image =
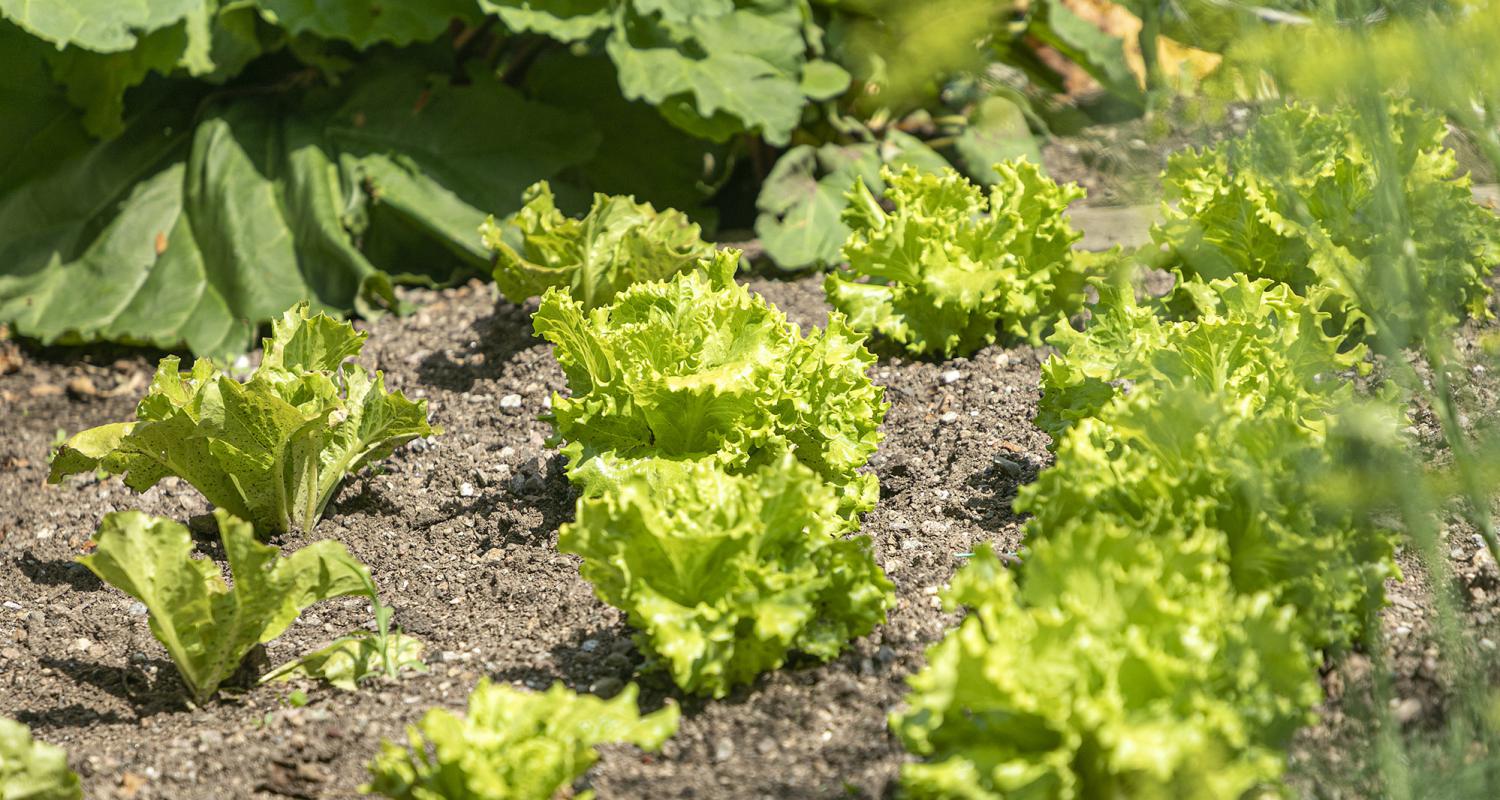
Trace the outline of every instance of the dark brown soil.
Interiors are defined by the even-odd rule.
[[[557,526],[571,517],[572,498],[539,416],[563,378],[547,346],[530,336],[529,311],[495,301],[491,287],[473,284],[448,291],[412,293],[422,311],[373,323],[364,361],[385,371],[392,386],[428,400],[444,435],[406,447],[371,472],[350,479],[313,535],[289,535],[281,544],[292,549],[318,538],[337,538],[370,567],[401,626],[426,641],[432,672],[350,693],[310,684],[224,692],[204,708],[191,709],[165,652],[151,636],[140,608],[74,563],[104,512],[131,507],[186,520],[209,510],[192,488],[172,480],[138,497],[114,479],[78,478],[56,488],[45,484],[49,448],[60,433],[128,417],[154,366],[145,355],[25,350],[0,352],[0,399],[10,427],[0,440],[0,716],[20,718],[41,738],[67,748],[91,798],[353,798],[380,740],[396,738],[430,706],[458,708],[481,675],[538,688],[556,681],[605,695],[635,678],[648,708],[674,697],[685,710],[680,732],[659,755],[612,747],[587,779],[603,798],[787,798],[882,797],[891,794],[904,754],[885,724],[924,652],[956,619],[940,610],[937,593],[976,543],[989,540],[1006,553],[1017,548],[1020,524],[1009,508],[1016,487],[1046,464],[1045,437],[1030,424],[1037,397],[1039,350],[989,347],[969,359],[932,363],[886,355],[872,372],[891,402],[881,449],[870,464],[882,482],[882,501],[864,524],[900,598],[887,623],[831,664],[794,664],[717,703],[681,697],[661,675],[636,675],[642,660],[619,613],[596,600],[573,559],[554,550]],[[1393,654],[1387,660],[1412,727],[1441,717],[1441,671],[1428,668],[1430,605],[1421,573],[1407,557],[1411,581],[1394,585],[1385,624]],[[1366,733],[1338,705],[1366,657],[1354,656],[1330,675],[1328,720],[1301,738],[1295,757],[1312,788],[1340,770],[1329,761]],[[367,608],[353,600],[314,606],[265,656],[277,664],[369,621]],[[1453,540],[1453,564],[1471,585],[1486,587],[1470,607],[1475,625],[1494,625],[1497,571],[1470,538]],[[751,284],[803,325],[817,324],[827,313],[815,277],[786,282],[751,279]],[[1484,382],[1474,402],[1494,409],[1494,388]],[[310,703],[295,709],[286,699],[293,688],[306,689]]]
[[[128,418],[154,367],[146,356],[23,351],[15,372],[0,377],[0,398],[11,425],[0,448],[0,713],[31,725],[39,737],[67,748],[91,798],[353,797],[380,739],[396,738],[430,706],[459,707],[480,675],[540,688],[560,679],[573,688],[608,693],[634,677],[641,660],[619,613],[595,599],[572,558],[554,550],[557,526],[571,517],[572,497],[539,415],[563,378],[546,344],[531,337],[528,311],[494,301],[491,288],[476,284],[442,292],[417,292],[422,311],[373,323],[364,361],[385,371],[391,386],[427,399],[444,435],[404,448],[371,473],[351,478],[313,535],[288,535],[281,544],[292,549],[318,538],[337,538],[370,567],[402,626],[427,642],[431,673],[351,693],[308,684],[309,705],[291,708],[286,685],[222,694],[203,709],[188,709],[174,669],[131,600],[74,563],[104,512],[132,507],[185,520],[209,511],[194,489],[172,480],[138,497],[114,479],[79,478],[61,486],[45,486],[48,452],[60,432]],[[648,706],[675,696],[686,711],[680,732],[659,755],[612,749],[589,777],[603,797],[783,798],[886,794],[904,756],[884,723],[926,647],[953,621],[939,610],[936,592],[979,540],[1014,550],[1019,528],[1008,507],[1015,488],[1042,466],[1045,440],[1030,424],[1038,379],[1036,351],[989,348],[972,358],[940,364],[885,357],[873,372],[892,402],[881,450],[873,461],[884,496],[864,525],[899,593],[890,621],[830,665],[797,664],[715,703],[680,697],[661,675],[639,676]],[[362,602],[317,605],[268,650],[268,662],[278,663],[369,621]],[[756,281],[754,285],[806,327],[827,314],[814,279],[790,283]],[[519,395],[520,408],[502,408],[502,397]]]

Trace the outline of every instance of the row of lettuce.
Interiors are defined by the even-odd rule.
[[[1402,327],[1417,300],[1448,310],[1447,321],[1487,314],[1485,277],[1500,261],[1496,220],[1474,204],[1437,120],[1397,103],[1389,111],[1413,227],[1407,244],[1423,265],[1420,287],[1380,280],[1374,162],[1350,115],[1294,106],[1263,117],[1243,142],[1174,157],[1165,179],[1173,201],[1150,249],[1134,258],[1092,259],[1075,253],[1064,209],[1077,195],[1023,161],[1001,164],[989,194],[952,172],[885,171],[881,198],[859,181],[846,199],[846,268],[828,275],[829,324],[806,334],[734,279],[741,255],[712,248],[682,214],[600,194],[583,220],[565,218],[544,183],[531,188],[514,233],[487,223],[499,289],[515,302],[543,295],[533,323],[563,366],[570,395],[553,397],[550,418],[581,499],[558,539],[603,600],[625,611],[643,653],[684,692],[721,697],[798,652],[825,661],[884,621],[895,594],[857,525],[880,495],[868,462],[886,407],[863,337],[872,333],[918,354],[965,355],[998,338],[1052,343],[1037,424],[1053,438],[1056,461],[1016,502],[1030,517],[1022,566],[1008,570],[986,549],[957,575],[947,597],[969,615],[930,655],[892,729],[920,759],[902,773],[908,793],[930,797],[1235,796],[1276,786],[1290,737],[1319,704],[1318,663],[1365,643],[1394,565],[1395,536],[1348,498],[1350,466],[1401,449],[1399,398],[1354,390],[1376,325]],[[365,677],[421,669],[421,643],[393,631],[368,571],[337,542],[321,541],[285,558],[255,538],[314,526],[341,480],[414,438],[433,434],[424,405],[385,390],[382,377],[353,364],[365,335],[299,306],[275,324],[256,372],[240,383],[201,358],[188,373],[167,358],[132,421],[81,432],[58,452],[51,477],[103,469],[140,491],[176,474],[214,503],[234,588],[197,558],[185,526],[129,511],[106,516],[85,565],[147,606],[151,624],[200,704],[234,673],[250,648],[279,636],[306,606],[335,596],[367,596],[376,623],[266,676],[313,675],[350,689]],[[607,703],[557,687],[544,694],[481,683],[464,719],[439,708],[372,762],[370,790],[394,797],[548,796],[583,773],[607,740],[656,747],[676,730],[676,706],[640,716],[633,684]],[[1082,310],[1086,284],[1099,265],[1144,261],[1176,272],[1167,296],[1139,300],[1128,269],[1094,276],[1098,300],[1082,333],[1060,322]],[[38,745],[35,775],[57,760]]]

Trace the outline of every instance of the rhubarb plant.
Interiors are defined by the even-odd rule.
[[[494,279],[502,295],[517,305],[555,286],[564,289],[587,310],[606,304],[620,291],[634,282],[660,280],[695,267],[700,260],[712,256],[715,247],[701,239],[700,228],[679,211],[668,209],[659,212],[649,203],[637,203],[633,197],[595,194],[589,212],[581,219],[571,219],[558,210],[550,187],[545,180],[528,188],[525,195],[525,205],[512,223],[523,243],[518,249],[506,241],[507,226],[489,218],[481,229],[485,244],[495,253]]]
[[[846,514],[872,509],[879,492],[874,475],[858,471],[875,451],[886,407],[882,388],[872,384],[866,371],[876,360],[839,314],[831,314],[826,328],[803,335],[782,313],[733,280],[741,254],[729,250],[703,262],[702,268],[666,280],[634,284],[618,294],[610,304],[590,311],[563,290],[549,289],[533,319],[536,333],[554,344],[554,352],[567,378],[570,396],[553,395],[550,419],[569,459],[569,475],[591,497],[603,492],[630,463],[647,458],[710,459],[741,473],[778,460],[787,452],[839,491]]]
[[[825,661],[838,655],[851,639],[871,632],[894,604],[893,587],[873,558],[868,537],[846,535],[853,525],[841,515],[835,492],[789,454],[748,474],[732,475],[713,461],[649,460],[635,464],[603,496],[580,499],[575,522],[562,526],[558,548],[583,557],[581,572],[603,601],[622,609],[639,632],[639,645],[685,691],[721,697],[767,670],[779,668],[794,650]]]
[[[137,405],[136,420],[91,428],[70,438],[54,457],[49,481],[56,483],[71,474],[101,470],[124,475],[126,485],[139,493],[171,475],[184,479],[218,507],[250,522],[265,536],[296,528],[311,531],[345,476],[384,458],[404,443],[441,432],[427,421],[426,400],[410,401],[402,393],[386,391],[383,375],[345,361],[359,354],[367,334],[322,314],[310,316],[306,304],[299,304],[275,322],[260,365],[243,384],[203,357],[183,372],[175,355],[162,359],[146,397]]]
[[[859,178],[850,191],[843,219],[853,232],[842,250],[849,268],[828,274],[824,287],[830,303],[847,316],[855,330],[880,333],[915,354],[966,355],[996,340],[997,329],[1008,337],[1037,343],[1057,321],[1082,309],[1085,276],[1081,262],[1073,257],[1072,246],[1081,236],[1066,221],[1066,206],[1084,195],[1075,185],[1059,186],[1027,160],[997,163],[998,180],[986,193],[952,169],[926,174],[910,166],[898,172],[882,168],[890,212]]]
[[[637,686],[631,684],[609,701],[575,693],[558,683],[542,694],[482,679],[470,694],[466,716],[462,718],[444,709],[429,710],[418,726],[408,727],[408,747],[386,742],[368,768],[372,780],[361,791],[399,800],[541,800],[557,797],[599,759],[598,744],[628,744],[653,752],[676,732],[680,712],[674,703],[642,717],[637,706]],[[595,794],[588,791],[567,795],[579,800],[589,800]]]
[[[193,541],[186,525],[134,511],[107,514],[95,536],[93,553],[78,560],[103,580],[147,606],[151,632],[169,652],[194,700],[201,705],[236,671],[251,648],[279,637],[307,607],[326,599],[369,593],[370,573],[339,543],[325,539],[283,558],[278,548],[258,542],[251,526],[221,509],[214,512],[233,585],[225,581],[214,561],[193,557]]]

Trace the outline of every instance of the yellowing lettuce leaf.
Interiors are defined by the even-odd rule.
[[[1284,768],[1283,748],[1321,698],[1313,658],[1291,629],[1289,610],[1274,607],[1267,595],[1245,596],[1231,590],[1214,532],[1183,528],[1173,536],[1142,536],[1121,519],[1071,527],[1034,546],[1016,577],[986,547],[978,550],[947,592],[948,603],[969,609],[964,621],[928,652],[928,666],[911,678],[907,708],[892,715],[891,725],[908,749],[923,760],[903,767],[902,787],[911,798],[1046,798],[1058,800],[1110,797],[1239,798],[1256,789],[1274,787]]]
[[[427,672],[427,664],[421,659],[425,644],[416,638],[397,632],[389,632],[383,637],[371,631],[359,631],[278,667],[261,678],[261,683],[287,681],[297,678],[318,679],[344,691],[356,691],[363,680],[380,675],[395,677],[404,671]]]
[[[878,493],[874,475],[857,471],[875,450],[886,406],[881,388],[873,385],[865,372],[875,361],[840,314],[831,315],[827,328],[804,335],[777,310],[733,280],[741,255],[730,250],[702,263],[704,268],[657,282],[636,283],[617,294],[612,303],[589,311],[561,289],[549,289],[533,319],[536,333],[550,341],[566,375],[571,396],[554,395],[551,420],[569,458],[570,475],[589,494],[598,494],[622,465],[641,458],[713,459],[736,472],[777,460],[786,451],[839,490],[848,513],[872,508]]]
[[[53,462],[49,481],[56,483],[67,475],[99,469],[124,474],[126,486],[142,492],[173,474],[191,484],[215,505],[250,522],[266,536],[295,526],[311,531],[344,476],[361,470],[410,440],[440,432],[428,424],[425,401],[410,402],[399,392],[386,392],[382,373],[344,362],[359,353],[366,335],[322,314],[310,317],[305,303],[287,311],[264,342],[263,362],[245,384],[221,372],[208,358],[198,359],[190,372],[179,371],[176,356],[163,358],[146,397],[138,404],[136,421],[101,426],[76,434],[61,447]]]
[[[699,227],[678,211],[669,209],[659,212],[649,203],[636,203],[632,197],[595,194],[588,214],[582,219],[570,219],[557,209],[550,186],[544,181],[526,189],[525,204],[514,221],[524,244],[519,252],[504,241],[505,228],[490,217],[481,230],[486,245],[496,253],[495,282],[503,295],[517,305],[555,286],[565,290],[587,310],[610,302],[619,291],[635,282],[661,280],[695,267],[699,260],[713,256],[714,246],[702,240]]]
[[[842,250],[849,268],[829,274],[824,286],[831,304],[847,316],[855,330],[880,333],[917,354],[965,355],[995,340],[997,326],[1008,336],[1036,342],[1059,320],[1081,309],[1085,275],[1071,248],[1080,237],[1063,217],[1069,203],[1084,196],[1076,186],[1059,187],[1029,162],[1022,160],[995,165],[1000,177],[987,194],[951,169],[928,175],[909,167],[898,173],[886,168],[881,171],[893,211],[887,212],[860,179],[849,193],[843,220],[854,231]]]
[[[1168,304],[1183,307],[1187,319],[1168,319],[1155,304],[1139,304],[1130,285],[1102,284],[1087,327],[1082,333],[1063,325],[1047,340],[1057,351],[1042,367],[1042,393],[1035,424],[1057,440],[1077,420],[1098,415],[1117,395],[1160,392],[1174,386],[1235,397],[1252,410],[1273,410],[1316,424],[1330,407],[1351,396],[1353,386],[1338,373],[1355,369],[1366,370],[1364,345],[1346,346],[1342,337],[1326,335],[1324,328],[1331,316],[1318,308],[1323,293],[1314,290],[1312,299],[1304,299],[1288,285],[1238,274],[1221,280],[1180,282]]]
[[[1321,305],[1335,315],[1335,322],[1361,336],[1381,328],[1403,342],[1423,334],[1420,324],[1449,325],[1465,317],[1488,318],[1486,277],[1500,264],[1500,219],[1473,201],[1468,175],[1460,175],[1456,155],[1443,144],[1447,129],[1441,118],[1403,103],[1392,103],[1387,116],[1397,174],[1389,182],[1399,187],[1399,210],[1387,207],[1382,192],[1385,183],[1371,150],[1381,145],[1361,127],[1359,115],[1347,109],[1324,112],[1297,104],[1261,116],[1246,136],[1204,150],[1179,152],[1170,160],[1163,178],[1168,198],[1163,221],[1153,228],[1153,239],[1167,251],[1166,264],[1190,277],[1221,278],[1237,274],[1286,282],[1300,293],[1322,290]],[[1414,256],[1415,273],[1409,280],[1395,262],[1406,255]]]
[[[106,582],[146,605],[151,631],[166,648],[197,703],[205,702],[226,679],[230,678],[253,646],[274,640],[290,626],[305,608],[329,598],[368,593],[369,573],[339,542],[318,541],[282,559],[277,548],[258,542],[250,525],[219,509],[214,513],[234,586],[227,585],[214,561],[193,557],[193,541],[187,528],[177,522],[132,511],[107,514],[95,536],[96,549],[78,560]]]
[[[637,710],[637,687],[632,683],[610,701],[575,693],[556,683],[545,694],[494,684],[485,677],[469,697],[467,715],[462,718],[444,709],[429,710],[419,725],[408,727],[408,748],[387,742],[368,767],[372,780],[362,791],[400,800],[544,800],[555,797],[598,760],[597,744],[631,744],[648,751],[656,750],[677,731],[679,711],[675,703],[643,717]],[[593,798],[592,791],[571,795],[577,800]]]
[[[894,603],[891,584],[874,560],[866,537],[842,537],[852,525],[840,514],[838,497],[818,477],[788,454],[746,475],[731,475],[711,461],[649,460],[632,465],[602,496],[580,499],[575,522],[562,526],[558,549],[583,557],[581,572],[601,599],[623,610],[639,632],[639,643],[685,691],[723,697],[734,687],[782,665],[794,649],[824,660],[835,657],[851,639],[869,633]]]
[[[79,778],[68,767],[66,753],[60,748],[33,740],[26,725],[0,716],[0,798],[19,800],[81,800],[82,794]]]

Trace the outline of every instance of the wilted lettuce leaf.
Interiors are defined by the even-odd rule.
[[[397,632],[390,632],[383,639],[371,631],[359,631],[280,666],[260,678],[265,683],[304,678],[320,680],[345,691],[356,691],[360,682],[381,675],[395,676],[405,671],[427,672],[427,664],[421,659],[425,644],[416,638]]]
[[[286,630],[304,609],[320,601],[341,596],[366,593],[370,584],[369,572],[339,543],[327,540],[314,543],[282,559],[277,548],[259,543],[251,526],[221,509],[214,512],[234,588],[224,582],[218,566],[210,560],[193,558],[193,541],[187,528],[177,522],[132,511],[108,513],[95,536],[95,551],[79,560],[102,579],[147,606],[152,633],[165,646],[197,703],[207,700],[223,682],[235,673],[244,657],[256,644],[270,642]]]
[[[1500,264],[1500,219],[1473,201],[1468,175],[1459,175],[1456,155],[1444,145],[1446,128],[1442,118],[1393,102],[1388,115],[1402,209],[1410,229],[1392,230],[1402,219],[1385,207],[1373,148],[1381,146],[1361,128],[1358,115],[1348,109],[1325,112],[1295,104],[1260,117],[1246,136],[1203,150],[1181,152],[1172,157],[1163,178],[1168,198],[1163,221],[1153,228],[1153,239],[1168,251],[1165,263],[1189,276],[1220,278],[1240,273],[1283,281],[1304,295],[1316,287],[1326,291],[1320,302],[1340,326],[1368,335],[1380,324],[1394,327],[1388,332],[1402,342],[1426,333],[1416,328],[1423,319],[1442,326],[1468,316],[1486,318],[1490,290],[1483,280]],[[1415,258],[1418,285],[1409,285],[1391,262],[1407,248]]]
[[[1162,392],[1170,385],[1233,396],[1253,411],[1265,409],[1313,424],[1322,419],[1329,408],[1352,395],[1353,386],[1338,373],[1347,370],[1367,370],[1364,345],[1345,347],[1344,339],[1324,332],[1329,315],[1319,309],[1322,290],[1312,289],[1312,299],[1305,299],[1286,284],[1241,275],[1205,282],[1196,279],[1178,283],[1166,305],[1184,308],[1186,319],[1168,319],[1159,305],[1138,303],[1131,285],[1099,284],[1100,297],[1083,332],[1061,325],[1047,341],[1057,350],[1042,366],[1042,395],[1035,422],[1055,440],[1076,420],[1095,416],[1120,394]]]
[[[700,228],[680,212],[669,208],[659,212],[648,203],[636,203],[633,197],[595,194],[587,216],[573,220],[558,210],[549,184],[544,181],[527,188],[524,206],[511,224],[517,227],[524,243],[520,253],[504,241],[504,227],[490,217],[481,229],[485,244],[496,253],[494,279],[504,297],[518,304],[555,286],[566,291],[587,310],[610,302],[619,291],[636,282],[661,280],[695,267],[699,260],[712,257],[716,249],[700,237]]]
[[[659,282],[637,283],[618,293],[611,304],[588,311],[560,289],[548,290],[534,319],[536,333],[550,341],[566,375],[571,396],[554,395],[551,420],[569,458],[570,476],[589,494],[600,492],[623,462],[652,457],[684,459],[711,458],[736,471],[775,461],[787,451],[840,491],[848,513],[872,508],[879,492],[873,475],[857,472],[875,450],[886,406],[881,388],[873,385],[865,372],[875,360],[838,314],[831,315],[827,328],[804,335],[777,310],[733,280],[741,254],[728,250],[703,263],[703,268]]]
[[[171,474],[184,479],[217,506],[251,523],[266,536],[295,527],[311,531],[343,478],[382,458],[407,441],[441,432],[428,424],[425,400],[412,402],[399,392],[386,392],[383,375],[344,361],[358,354],[367,335],[322,314],[310,316],[304,303],[289,310],[273,326],[260,366],[244,384],[223,373],[208,359],[198,359],[190,372],[179,371],[177,356],[163,358],[146,397],[138,404],[136,421],[96,427],[72,436],[57,452],[48,481],[56,483],[68,475],[100,469],[125,476],[126,486],[142,492]]]
[[[1120,797],[1237,798],[1258,787],[1275,785],[1285,766],[1284,747],[1321,698],[1313,658],[1291,629],[1289,610],[1275,607],[1267,595],[1244,596],[1231,590],[1214,532],[1184,528],[1169,537],[1142,536],[1123,520],[1107,519],[1095,525],[1075,525],[1034,545],[1016,580],[984,546],[957,576],[947,594],[948,603],[969,609],[964,621],[928,652],[928,666],[911,678],[906,709],[891,716],[892,727],[909,750],[924,760],[903,767],[902,786],[912,798],[1089,798]]]
[[[839,501],[831,488],[789,454],[748,474],[732,475],[712,461],[648,460],[630,466],[602,496],[580,499],[575,522],[562,526],[558,549],[583,557],[581,572],[601,599],[625,611],[644,651],[660,662],[682,690],[721,697],[765,671],[780,667],[793,649],[824,660],[835,657],[851,639],[871,632],[894,603],[891,584],[874,561],[867,537],[841,537],[853,525],[839,513]]]
[[[60,748],[33,740],[26,725],[0,716],[0,798],[20,800],[81,800],[82,794],[78,777],[68,769],[67,754]]]
[[[843,250],[850,267],[830,274],[824,284],[830,303],[848,316],[854,329],[883,334],[917,354],[965,355],[995,340],[997,324],[1006,335],[1037,342],[1054,323],[1082,307],[1084,275],[1070,248],[1080,237],[1063,217],[1068,204],[1084,195],[1075,185],[1059,187],[1028,161],[996,164],[1001,179],[986,193],[951,169],[927,175],[909,167],[898,173],[887,168],[882,174],[894,211],[886,212],[874,194],[859,180],[850,192],[843,219],[853,231]]]
[[[1182,530],[1211,530],[1221,534],[1224,550],[1215,556],[1226,565],[1232,586],[1242,594],[1266,593],[1296,611],[1295,624],[1310,646],[1340,651],[1365,639],[1365,624],[1384,603],[1383,581],[1400,574],[1394,560],[1395,535],[1349,509],[1323,502],[1324,488],[1340,471],[1330,455],[1324,426],[1309,427],[1284,408],[1258,408],[1237,394],[1155,385],[1109,404],[1098,417],[1079,420],[1057,443],[1055,465],[1019,491],[1016,510],[1034,515],[1027,527],[1028,542],[1044,541],[1107,521],[1116,521],[1140,536],[1174,537]]]
[[[363,790],[399,800],[492,800],[496,799],[541,800],[555,797],[598,760],[597,744],[630,744],[654,752],[676,732],[680,713],[675,703],[642,717],[637,706],[637,687],[632,683],[610,701],[574,693],[558,683],[543,694],[492,683],[484,677],[469,697],[467,714],[463,719],[444,709],[429,710],[419,725],[408,727],[408,749],[385,741],[379,754],[368,766],[372,781]],[[592,791],[573,795],[576,800],[590,800]]]

